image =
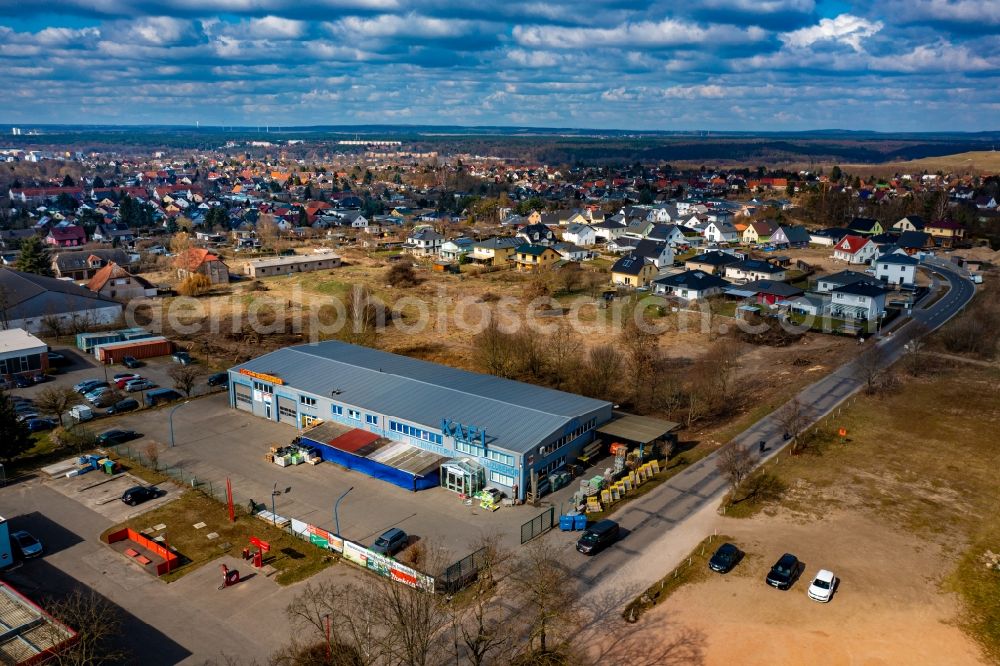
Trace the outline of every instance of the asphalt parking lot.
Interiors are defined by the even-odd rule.
[[[99,471],[93,471],[79,476],[53,478],[46,483],[56,491],[80,503],[105,517],[113,523],[121,523],[135,516],[155,508],[178,497],[179,489],[172,483],[159,484],[155,487],[162,493],[157,497],[136,506],[130,506],[121,501],[121,497],[125,490],[138,486],[148,486],[143,480],[126,473],[109,476]]]
[[[345,537],[369,545],[384,531],[395,526],[428,543],[445,549],[458,558],[470,553],[472,544],[483,534],[499,534],[512,549],[520,544],[520,525],[536,516],[542,510],[531,506],[503,507],[492,513],[477,504],[465,505],[458,495],[439,487],[414,493],[356,472],[328,463],[281,468],[264,460],[270,446],[288,444],[298,433],[294,427],[264,420],[230,408],[226,392],[193,400],[176,409],[173,419],[175,446],[169,447],[168,409],[125,414],[106,420],[107,426],[135,430],[144,436],[128,444],[141,453],[150,441],[159,444],[159,463],[182,469],[186,479],[192,476],[219,497],[228,477],[232,482],[235,500],[246,507],[250,499],[271,507],[272,493],[277,488],[274,504],[277,515],[299,519],[328,530],[335,530],[334,503],[341,494],[351,489],[339,506],[340,531]]]
[[[21,389],[16,388],[8,391],[12,395],[34,398],[47,387],[62,386],[71,388],[75,385],[88,379],[105,380],[111,381],[115,374],[133,372],[152,381],[157,387],[172,388],[174,382],[170,378],[168,373],[175,365],[169,356],[145,359],[142,368],[131,370],[120,364],[104,366],[97,362],[94,357],[74,348],[54,346],[52,350],[66,357],[66,363],[54,366],[58,372],[48,381]],[[214,371],[205,367],[193,390],[193,395],[203,395],[217,390],[207,385],[207,376]],[[143,393],[139,392],[127,394],[123,393],[123,397],[133,397],[143,406]],[[95,430],[101,431],[100,417],[93,425]],[[82,394],[78,404],[89,405]],[[95,414],[102,415],[105,409],[94,408]]]

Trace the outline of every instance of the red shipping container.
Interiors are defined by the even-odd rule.
[[[98,350],[98,360],[103,363],[120,363],[125,356],[131,356],[138,359],[169,355],[175,350],[172,341],[162,338],[149,338],[101,346]]]

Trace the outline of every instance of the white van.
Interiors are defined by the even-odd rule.
[[[71,408],[69,412],[71,418],[79,422],[88,421],[94,418],[94,411],[90,406],[84,405],[78,405]]]

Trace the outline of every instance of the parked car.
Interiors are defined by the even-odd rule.
[[[131,373],[129,374],[115,379],[114,383],[116,387],[120,389],[124,388],[126,384],[134,380],[143,379],[140,375]]]
[[[374,552],[389,556],[394,555],[404,548],[408,543],[409,537],[404,531],[398,528],[391,528],[377,538],[371,548]]]
[[[96,439],[99,445],[119,444],[139,438],[141,435],[131,430],[113,429],[97,435]]]
[[[591,555],[595,554],[617,540],[620,530],[618,523],[612,520],[606,519],[596,523],[586,530],[577,542],[576,549],[580,552],[587,555]]]
[[[187,351],[180,350],[172,353],[172,360],[183,365],[187,365],[191,363],[192,359]]]
[[[27,388],[33,385],[31,378],[23,375],[18,375],[13,378],[16,388]]]
[[[796,556],[786,553],[774,564],[766,577],[767,584],[779,589],[786,590],[791,586],[798,572],[799,566],[799,562]]]
[[[138,409],[140,405],[136,399],[128,398],[116,402],[107,408],[105,414],[108,415],[117,414]]]
[[[42,543],[30,533],[24,530],[20,530],[10,534],[12,545],[15,546],[22,558],[28,559],[40,556],[43,552],[44,548]]]
[[[127,382],[124,386],[125,392],[133,392],[146,390],[155,387],[156,384],[144,378],[139,378]]]
[[[99,386],[103,385],[107,386],[107,383],[97,379],[88,379],[74,385],[73,389],[78,393],[82,394]]]
[[[18,403],[14,405],[14,410],[16,414],[27,413],[36,411],[36,408],[33,403],[28,402],[26,403]]]
[[[822,569],[815,576],[807,591],[807,595],[812,599],[824,603],[829,602],[831,599],[838,582],[836,576],[829,570]]]
[[[62,364],[67,362],[67,359],[64,355],[49,351],[51,352],[47,352],[48,362],[49,360],[50,365],[57,365]]]
[[[57,420],[50,418],[31,418],[26,421],[29,432],[35,433],[36,432],[41,432],[54,429],[58,424]]]
[[[209,376],[206,383],[210,386],[226,386],[228,383],[228,372],[218,372],[220,373],[215,373]]]
[[[128,505],[133,506],[155,498],[160,494],[158,490],[152,487],[140,486],[136,486],[125,490],[120,499]]]
[[[82,405],[77,405],[71,408],[69,412],[70,416],[77,421],[83,422],[84,421],[88,421],[94,418],[94,412],[90,406],[80,404]]]
[[[26,422],[32,419],[36,419],[40,417],[38,413],[34,411],[28,411],[30,412],[17,413],[16,419],[21,422]]]
[[[742,554],[740,550],[734,545],[730,543],[723,543],[715,552],[709,561],[708,565],[710,569],[719,573],[727,573],[737,564]]]
[[[177,390],[166,388],[156,389],[147,392],[144,397],[147,406],[151,407],[163,403],[181,399],[183,397]]]
[[[108,387],[100,387],[83,395],[90,403],[95,404],[99,401],[102,396],[111,393],[111,389]]]
[[[37,372],[30,377],[30,381],[34,384],[44,383],[50,380],[51,378],[50,376],[42,372]]]
[[[128,368],[133,369],[141,367],[144,364],[133,356],[123,356],[122,363]]]

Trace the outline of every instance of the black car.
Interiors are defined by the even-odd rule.
[[[109,383],[107,381],[93,380],[88,380],[79,384],[74,387],[78,393],[83,394],[90,392],[98,388],[109,387]]]
[[[738,562],[742,552],[734,545],[730,543],[723,543],[716,551],[711,558],[708,563],[709,568],[719,573],[728,573]]]
[[[606,519],[596,523],[586,530],[580,538],[576,546],[577,551],[586,555],[593,555],[602,550],[618,539],[620,531],[618,523],[612,520]]]
[[[133,369],[138,368],[142,366],[142,362],[132,356],[124,356],[122,359],[122,363],[128,368]]]
[[[50,364],[62,364],[67,362],[67,359],[64,355],[50,351],[46,353]]]
[[[29,432],[33,433],[46,431],[54,429],[59,424],[55,419],[47,418],[31,418],[26,421]]]
[[[215,373],[209,376],[206,383],[210,386],[226,386],[228,383],[228,372],[218,372],[220,373]]]
[[[766,578],[767,584],[779,589],[786,590],[792,585],[798,573],[800,564],[796,556],[786,553],[773,565]]]
[[[155,498],[159,496],[159,491],[155,488],[143,486],[136,486],[124,491],[120,499],[128,505],[133,506]]]
[[[138,409],[140,405],[138,401],[132,398],[128,398],[119,401],[108,407],[105,413],[109,415],[121,413]]]
[[[97,442],[102,445],[115,444],[119,444],[136,439],[142,436],[134,431],[117,429],[110,430],[100,434],[96,437]]]
[[[174,352],[172,356],[172,360],[177,363],[184,365],[188,365],[192,363],[192,360],[188,352],[183,350],[179,350]]]
[[[22,375],[18,375],[14,377],[14,381],[17,388],[27,388],[32,386],[33,382],[29,377]]]

